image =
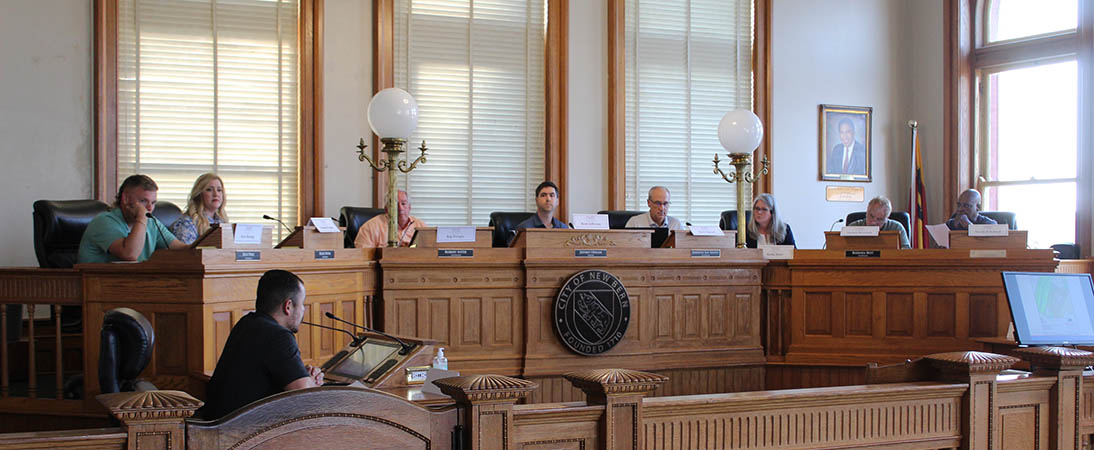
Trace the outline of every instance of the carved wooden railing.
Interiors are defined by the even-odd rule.
[[[628,449],[803,449],[812,448],[1003,449],[1018,448],[1079,450],[1089,443],[1094,426],[1094,413],[1090,406],[1094,389],[1084,385],[1082,369],[1094,362],[1094,354],[1077,349],[1051,348],[1020,349],[1016,353],[1033,367],[1031,374],[999,376],[1020,358],[979,352],[956,352],[930,355],[915,363],[924,365],[906,373],[916,381],[871,385],[722,394],[645,398],[668,379],[661,375],[621,369],[592,370],[569,373],[565,378],[586,394],[586,402],[515,405],[537,386],[532,382],[492,374],[441,379],[435,383],[459,404],[463,434],[454,433],[466,449],[581,448]],[[98,398],[123,424],[129,448],[195,448],[195,442],[187,442],[187,419],[201,403],[181,391],[157,391],[153,393],[104,394]],[[106,441],[118,437],[108,430],[88,431],[87,436],[105,447],[118,447]],[[19,443],[7,435],[0,435],[0,450]],[[41,435],[32,441],[23,436],[23,443],[43,446]],[[451,427],[455,419],[442,426]]]

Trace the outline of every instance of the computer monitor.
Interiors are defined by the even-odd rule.
[[[363,380],[378,366],[393,356],[400,348],[398,343],[369,338],[354,349],[350,349],[345,355],[341,352],[324,365],[323,371],[328,375],[332,375],[336,378],[342,378],[350,380]]]
[[[1003,282],[1010,309],[1018,343],[1024,345],[1094,344],[1094,284],[1090,274],[1077,274],[1034,272],[1002,272]]]

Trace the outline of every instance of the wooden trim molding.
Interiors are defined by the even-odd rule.
[[[567,157],[568,126],[567,122],[568,98],[567,78],[568,74],[568,0],[547,0],[548,5],[545,50],[545,127],[545,179],[553,180],[564,194],[559,201],[556,216],[562,218],[567,217],[566,195],[568,184]],[[394,86],[394,0],[373,0],[373,93]],[[373,172],[373,206],[385,205],[387,174]],[[380,159],[382,146],[377,136],[371,138],[373,158]]]
[[[322,214],[323,195],[322,184],[322,93],[323,89],[322,62],[323,0],[301,0],[298,22],[300,27],[298,42],[300,46],[300,89],[298,110],[300,115],[299,147],[300,159],[299,211],[302,219]],[[117,143],[117,80],[118,0],[94,0],[94,75],[95,103],[94,107],[95,145],[92,156],[94,167],[92,196],[110,204],[117,189]]]
[[[974,18],[978,0],[958,0],[946,3],[944,47],[949,51],[944,62],[945,81],[944,92],[944,120],[943,198],[945,203],[957,197],[957,193],[974,186],[974,160],[973,147],[975,128],[974,124],[975,98],[975,76],[972,63],[974,43],[976,39]]]
[[[608,170],[607,191],[609,196],[607,209],[616,210],[625,209],[625,172],[626,168],[625,153],[625,88],[626,84],[625,75],[625,0],[608,0],[607,26],[608,32],[608,97],[607,102],[608,120]],[[770,45],[771,15],[770,0],[755,0],[755,33],[752,59],[754,84],[753,95],[753,110],[765,126],[765,137],[754,157],[757,162],[766,155],[771,162],[771,171],[766,175],[762,175],[754,187],[754,192],[770,192],[773,186],[774,160],[771,145],[772,122],[773,116],[771,100],[772,96],[772,76],[770,68],[771,55]]]

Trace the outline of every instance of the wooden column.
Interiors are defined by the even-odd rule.
[[[463,410],[464,423],[467,428],[465,439],[466,448],[470,450],[516,450],[514,434],[513,415],[513,404],[538,387],[537,383],[520,379],[495,375],[475,375],[441,379],[434,382],[442,392],[452,397]]]
[[[128,434],[128,450],[169,449],[186,449],[184,420],[192,416],[195,410],[202,406],[203,402],[182,391],[158,390],[156,391],[111,393],[96,396],[97,400],[121,421]]]
[[[1054,425],[1049,431],[1050,450],[1080,450],[1082,446],[1080,440],[1081,435],[1080,422],[1082,407],[1082,373],[1085,367],[1094,364],[1094,353],[1082,350],[1060,347],[1018,348],[1015,352],[1020,357],[1030,363],[1035,375],[1056,378],[1056,383],[1050,392],[1050,412],[1049,422]]]
[[[662,375],[624,369],[598,369],[566,373],[564,377],[577,387],[586,393],[588,404],[605,405],[604,416],[600,423],[601,448],[609,450],[618,449],[639,449],[644,448],[642,428],[642,399],[667,381],[668,377]]]
[[[929,355],[925,358],[939,373],[940,381],[950,381],[970,384],[962,403],[962,450],[987,450],[996,448],[994,441],[996,434],[998,407],[996,399],[997,391],[997,377],[1000,372],[1009,368],[1021,360],[1014,357],[975,351],[963,351]]]

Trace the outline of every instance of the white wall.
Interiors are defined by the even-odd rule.
[[[568,203],[569,213],[593,213],[607,208],[608,204],[606,185],[608,176],[607,157],[608,142],[607,137],[607,1],[570,1],[568,48],[569,52],[568,97],[568,189],[563,193]]]
[[[37,266],[33,245],[32,202],[41,199],[72,199],[87,198],[91,195],[92,113],[92,17],[90,1],[50,0],[3,2],[0,12],[0,84],[0,154],[4,158],[0,168],[0,182],[4,188],[3,213],[0,217],[0,266]]]
[[[910,86],[912,99],[910,119],[918,120],[921,149],[923,153],[923,168],[928,210],[928,223],[944,222],[952,208],[953,199],[943,199],[944,128],[944,8],[942,0],[920,0],[906,3],[911,26],[909,42],[913,44],[911,56],[912,66],[908,69],[912,76]]]
[[[773,2],[772,30],[773,116],[770,135],[773,151],[774,191],[784,218],[794,227],[798,248],[820,248],[823,243],[823,231],[850,212],[864,210],[867,200],[878,195],[888,195],[897,210],[907,209],[910,132],[906,121],[917,116],[925,129],[936,129],[941,121],[941,50],[929,47],[919,50],[916,38],[932,26],[941,31],[941,4],[934,0],[928,2],[835,0],[822,2],[807,0],[778,0]],[[864,183],[818,181],[818,112],[820,103],[873,107],[872,152],[872,182]],[[865,187],[865,199],[862,203],[830,202],[825,201],[825,186]],[[937,84],[937,104],[930,94],[913,102],[917,90],[933,88]],[[917,8],[938,9],[936,16],[916,12]],[[916,58],[940,61],[917,65]]]

